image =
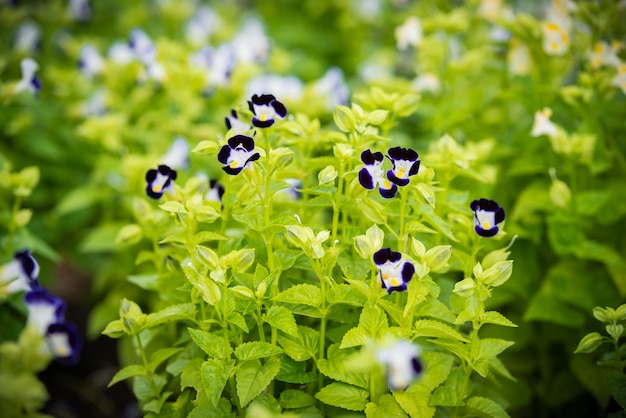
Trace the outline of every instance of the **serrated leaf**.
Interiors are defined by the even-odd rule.
[[[371,402],[366,405],[365,412],[367,418],[406,418],[407,416],[393,396],[389,394],[384,394],[378,398],[378,404]]]
[[[231,374],[235,364],[235,359],[227,361],[221,360],[209,359],[203,363],[200,370],[205,394],[213,406],[217,406],[225,386]]]
[[[232,406],[230,402],[225,398],[220,398],[216,404],[214,404],[208,400],[198,403],[186,418],[205,418],[209,417],[214,418],[231,418],[234,416],[232,412]]]
[[[434,337],[444,339],[453,339],[462,342],[469,342],[469,340],[450,326],[436,320],[423,319],[416,321],[414,328],[417,337]]]
[[[322,388],[315,396],[319,400],[325,404],[353,411],[364,411],[369,396],[369,392],[361,388],[347,384],[338,382],[334,382]]]
[[[503,315],[496,311],[488,311],[480,316],[480,320],[484,323],[488,323],[493,324],[509,327],[516,327],[518,326],[508,319]]]
[[[177,201],[168,201],[158,206],[162,209],[167,212],[174,213],[185,213],[187,212],[183,204]]]
[[[288,389],[281,392],[280,396],[278,401],[281,407],[287,409],[295,409],[308,407],[314,405],[316,401],[314,397],[307,393],[301,390]]]
[[[376,338],[382,336],[389,327],[388,319],[385,312],[380,307],[375,305],[373,306],[365,305],[362,310],[359,320],[359,327],[369,331],[370,336]]]
[[[229,323],[231,323],[239,328],[243,331],[247,333],[249,332],[249,329],[244,317],[240,313],[236,312],[233,311],[228,314],[228,318],[227,319]]]
[[[327,357],[326,359],[319,359],[317,362],[317,366],[320,372],[331,379],[350,384],[365,389],[369,389],[369,381],[365,374],[361,373],[353,372],[346,368],[344,364],[348,357],[352,354],[353,350],[346,350],[340,349],[338,344],[333,344],[328,348]]]
[[[275,379],[279,381],[301,385],[309,383],[316,382],[318,378],[318,373],[315,371],[306,371],[307,362],[300,362],[286,356],[281,357],[281,367],[279,372],[276,376]]]
[[[293,315],[287,308],[275,305],[270,307],[267,312],[263,317],[263,320],[269,324],[291,336],[298,337],[298,330],[297,325],[295,319]]]
[[[182,304],[169,306],[157,312],[147,315],[145,324],[143,325],[142,329],[150,328],[168,322],[187,319],[191,320],[195,319],[195,312],[196,308],[194,304],[188,303]]]
[[[183,349],[179,347],[175,348],[173,347],[171,348],[163,348],[156,351],[151,355],[150,361],[148,365],[148,369],[154,372],[159,365],[170,357],[176,354]]]
[[[146,370],[143,366],[139,365],[129,365],[118,371],[113,377],[109,383],[107,387],[110,387],[119,382],[135,376],[142,375],[146,375]]]
[[[503,407],[498,404],[492,400],[487,398],[475,396],[468,399],[467,402],[467,407],[475,416],[487,418],[510,418],[510,417]]]
[[[316,286],[309,284],[298,284],[287,289],[273,298],[273,301],[294,304],[301,304],[315,307],[319,307],[322,303],[321,290]]]
[[[442,386],[437,387],[433,393],[430,403],[433,406],[450,406],[452,407],[464,405],[462,398],[463,383],[465,375],[463,368],[454,368]]]
[[[203,390],[203,384],[202,380],[201,367],[204,362],[204,358],[197,357],[188,361],[183,368],[181,372],[181,389],[184,389],[188,387],[193,388],[197,391]]]
[[[354,287],[350,285],[345,283],[341,283],[330,288],[327,292],[327,301],[331,306],[337,304],[346,304],[352,306],[362,306],[366,303],[366,298],[362,295],[360,291]]]
[[[340,347],[342,349],[364,345],[366,341],[369,337],[368,333],[361,327],[354,327],[346,332],[342,340]]]
[[[489,338],[478,340],[477,344],[478,348],[476,357],[473,359],[472,366],[481,376],[486,377],[489,370],[489,362],[507,348],[514,344],[514,342],[499,339]]]
[[[223,240],[228,239],[222,235],[209,231],[202,231],[193,235],[192,239],[192,243],[195,245],[201,244],[205,242]]]
[[[236,373],[237,393],[239,397],[241,406],[244,407],[261,393],[270,383],[278,373],[280,369],[280,359],[277,357],[270,357],[264,365],[258,360],[247,361],[240,365]]]
[[[470,362],[469,355],[467,346],[463,343],[456,340],[442,339],[434,339],[429,341],[447,350],[451,353],[455,355],[465,362]]]
[[[203,300],[210,305],[214,305],[221,300],[221,293],[219,287],[214,281],[206,277],[202,277],[191,265],[183,265],[182,269],[186,277],[193,287],[198,290]]]
[[[620,372],[612,371],[607,377],[607,383],[612,395],[622,408],[626,409],[626,376]]]
[[[280,348],[276,346],[266,342],[258,341],[254,341],[240,344],[235,350],[235,355],[239,360],[244,361],[263,358],[283,353],[284,351]]]
[[[225,359],[229,358],[232,352],[232,348],[228,342],[221,336],[210,332],[188,328],[189,333],[193,341],[206,353],[210,356],[219,359]]]

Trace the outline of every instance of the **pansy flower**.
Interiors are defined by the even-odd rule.
[[[421,161],[418,158],[418,153],[414,150],[409,148],[395,147],[388,150],[388,157],[392,163],[392,170],[387,171],[387,176],[390,181],[400,186],[405,186],[410,182],[409,177],[418,173]]]
[[[254,151],[255,144],[253,138],[245,135],[235,135],[228,140],[228,144],[222,147],[218,154],[218,161],[225,165],[222,169],[228,174],[233,175],[237,175],[246,167],[249,162],[255,161],[260,158],[260,154]]]
[[[499,204],[492,200],[482,198],[471,202],[470,207],[474,214],[475,231],[481,236],[486,237],[491,237],[496,235],[499,230],[498,224],[504,221],[505,217],[505,213],[503,208],[499,206]]]
[[[205,200],[213,201],[221,203],[222,202],[222,198],[225,192],[224,187],[216,180],[214,179],[209,181],[209,189],[205,195]]]
[[[398,186],[396,184],[392,183],[386,178],[382,165],[384,158],[383,154],[380,152],[375,152],[373,153],[369,150],[364,150],[361,155],[361,159],[366,166],[359,171],[359,183],[365,188],[370,190],[374,189],[376,185],[378,185],[381,196],[388,198],[393,198],[396,194],[398,190]]]
[[[38,278],[39,270],[39,266],[36,260],[27,249],[16,253],[13,260],[4,266],[0,272],[0,284],[2,287],[7,286],[3,289],[3,293],[10,294],[23,290],[27,291],[39,287]]]
[[[185,138],[181,136],[177,136],[168,150],[165,155],[161,158],[162,164],[175,169],[183,169],[189,167],[189,145]]]
[[[264,94],[260,95],[254,94],[248,103],[250,111],[254,114],[252,121],[253,125],[260,128],[265,128],[269,127],[275,123],[275,118],[283,119],[286,117],[287,111],[286,107],[271,94]]]
[[[245,122],[238,118],[237,112],[232,108],[230,115],[225,117],[225,124],[228,130],[232,129],[235,134],[241,134],[250,130],[250,126]]]
[[[70,323],[62,322],[64,323],[53,323],[48,326],[45,336],[47,345],[50,352],[60,363],[67,365],[74,364],[78,361],[79,354],[82,347],[82,340],[78,331],[74,325]]]
[[[405,340],[401,340],[388,347],[381,348],[376,351],[376,360],[385,367],[386,371],[387,384],[391,390],[398,391],[405,390],[416,378],[420,376],[423,370],[422,364],[419,358],[420,351],[418,347],[410,342]]]
[[[94,46],[90,45],[86,45],[81,48],[78,64],[79,68],[83,74],[87,77],[91,78],[101,73],[104,66],[104,61],[98,51]]]
[[[164,192],[173,190],[173,182],[177,177],[177,172],[166,165],[162,164],[156,169],[151,169],[147,171],[145,178],[147,183],[146,190],[147,195],[153,199],[157,199],[161,198]]]
[[[63,322],[66,306],[63,300],[49,293],[47,289],[43,288],[37,288],[26,293],[24,298],[28,311],[28,316],[27,323],[37,329],[41,335],[45,335],[50,325]]]
[[[379,279],[383,288],[386,289],[388,294],[394,291],[402,291],[407,289],[407,283],[411,280],[415,270],[414,265],[408,261],[403,261],[401,252],[393,252],[390,248],[382,248],[373,254],[373,259],[379,270]]]
[[[20,63],[22,74],[22,78],[17,84],[15,88],[15,92],[18,93],[24,91],[29,91],[36,96],[39,92],[41,88],[41,82],[36,73],[40,67],[37,62],[30,58],[23,58]]]

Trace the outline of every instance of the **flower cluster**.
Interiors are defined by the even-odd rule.
[[[45,340],[47,349],[60,363],[71,364],[77,362],[82,343],[79,332],[74,325],[64,320],[66,305],[63,300],[53,295],[46,289],[40,286],[38,280],[39,266],[36,260],[27,249],[14,254],[14,259],[3,267],[0,273],[0,284],[2,288],[2,293],[7,294],[25,291],[24,299],[28,312],[27,325],[34,328]]]
[[[379,267],[379,279],[383,288],[390,294],[394,291],[402,291],[407,289],[407,284],[412,278],[415,272],[415,267],[411,262],[403,260],[401,253],[393,251],[389,248],[383,248],[375,252],[373,256],[374,263]]]
[[[366,166],[359,171],[359,182],[365,188],[371,190],[378,184],[379,192],[384,198],[392,198],[397,194],[398,186],[404,186],[408,185],[410,181],[410,177],[418,173],[421,161],[420,162],[418,154],[414,149],[399,147],[393,147],[388,150],[387,158],[392,162],[392,168],[385,173],[382,166],[384,160],[382,152],[376,152],[372,153],[370,149],[362,152],[361,159]]]

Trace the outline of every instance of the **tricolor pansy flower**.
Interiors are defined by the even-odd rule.
[[[39,271],[39,266],[35,258],[30,253],[28,249],[15,253],[13,260],[2,267],[0,271],[0,286],[2,289],[2,293],[9,294],[24,290],[28,291],[39,287],[38,277]]]
[[[265,128],[269,127],[275,123],[275,118],[284,119],[288,113],[286,107],[271,94],[264,94],[260,95],[254,94],[248,103],[250,111],[254,114],[252,121],[253,125],[260,128]]]
[[[240,119],[237,114],[236,110],[232,109],[230,114],[225,117],[225,124],[228,130],[232,129],[235,134],[241,134],[250,130],[250,125]]]
[[[418,173],[421,161],[419,159],[418,153],[414,150],[410,148],[396,147],[388,149],[388,157],[392,163],[392,170],[387,171],[387,176],[390,181],[400,186],[404,186],[408,184],[410,180],[409,177]]]
[[[177,176],[177,172],[173,169],[166,165],[162,164],[156,169],[151,169],[147,171],[145,178],[147,183],[146,190],[147,195],[153,199],[157,199],[161,198],[165,191],[173,191],[173,183]]]
[[[373,190],[377,184],[380,195],[386,198],[393,198],[396,194],[398,190],[398,186],[387,179],[382,168],[382,164],[384,160],[384,155],[380,152],[375,152],[373,153],[369,150],[364,150],[361,155],[361,159],[366,166],[359,171],[359,182],[365,189]]]
[[[493,237],[498,233],[499,229],[498,225],[505,220],[505,213],[503,208],[499,206],[499,204],[492,200],[482,198],[477,200],[471,201],[470,208],[474,213],[475,232],[482,237]]]
[[[49,293],[47,289],[43,288],[37,288],[28,292],[23,296],[28,310],[28,316],[27,321],[28,325],[33,326],[42,336],[46,335],[49,326],[53,324],[63,322],[66,306],[65,302],[61,299]]]
[[[222,202],[222,198],[225,192],[224,187],[216,180],[214,179],[209,181],[209,190],[206,192],[205,197],[206,200],[213,201],[221,203]]]
[[[254,151],[255,146],[253,138],[245,135],[235,135],[229,139],[227,144],[222,147],[218,154],[218,161],[225,165],[222,169],[229,175],[237,175],[246,167],[248,163],[258,160],[260,158],[260,154]]]
[[[60,363],[68,365],[75,364],[78,360],[80,351],[82,347],[82,340],[78,331],[73,324],[64,322],[49,324],[45,336],[47,345],[50,352]]]
[[[23,58],[20,63],[22,75],[22,79],[18,82],[15,88],[15,94],[23,91],[30,91],[33,95],[37,96],[40,90],[42,85],[40,80],[36,74],[39,68],[37,62],[30,58]]]
[[[405,390],[414,380],[420,376],[423,370],[422,364],[419,358],[420,350],[417,346],[406,340],[400,340],[388,347],[381,348],[376,351],[376,360],[385,367],[388,387],[392,390],[397,391]]]
[[[411,280],[415,270],[414,265],[408,261],[404,261],[400,252],[393,251],[389,248],[382,248],[373,254],[373,259],[379,270],[379,279],[383,288],[390,294],[394,291],[402,291],[407,289],[407,283]]]

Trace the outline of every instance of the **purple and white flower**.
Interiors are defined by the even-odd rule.
[[[389,248],[382,248],[373,254],[373,259],[379,270],[379,279],[383,288],[390,294],[394,291],[402,291],[407,289],[407,284],[412,278],[415,271],[415,267],[411,262],[403,260],[401,253],[393,251]]]
[[[414,380],[420,376],[423,370],[422,362],[419,360],[420,351],[419,347],[406,340],[400,340],[388,347],[381,348],[376,351],[376,360],[385,367],[386,371],[387,384],[391,390],[398,391],[405,390]]]
[[[30,254],[29,250],[25,250],[15,253],[13,260],[2,267],[0,271],[0,287],[2,287],[2,293],[9,294],[24,290],[28,291],[39,287],[38,277],[39,273],[39,266],[35,258]]]
[[[91,45],[84,45],[81,49],[78,64],[79,68],[84,75],[89,78],[92,78],[101,73],[104,67],[104,61],[97,49]]]
[[[410,180],[409,177],[417,174],[420,166],[420,161],[418,157],[418,153],[414,150],[410,148],[395,147],[388,150],[388,158],[391,160],[393,168],[387,172],[387,176],[390,181],[400,186],[408,185]]]
[[[253,138],[245,135],[235,135],[229,139],[227,144],[222,147],[218,154],[218,161],[225,165],[222,169],[229,175],[237,175],[251,162],[258,160],[260,158],[260,154],[254,151],[255,146]]]
[[[22,79],[18,82],[15,88],[15,94],[24,91],[29,91],[35,96],[37,96],[40,90],[42,85],[40,80],[36,74],[39,68],[39,64],[31,58],[23,58],[20,63],[22,75]]]
[[[327,108],[332,111],[336,105],[346,105],[348,102],[350,92],[348,87],[345,82],[344,75],[341,69],[337,67],[331,67],[324,75],[314,83],[313,88],[316,94],[327,97]]]
[[[68,9],[71,16],[76,20],[80,22],[86,22],[90,20],[92,14],[91,7],[88,0],[69,0]]]
[[[82,340],[76,327],[72,323],[63,322],[61,323],[54,323],[49,325],[45,334],[47,346],[50,352],[60,363],[68,365],[75,364],[78,360],[80,351],[82,347]]]
[[[161,159],[162,164],[163,164],[174,169],[186,169],[189,165],[189,145],[185,138],[181,136],[177,136],[166,153]]]
[[[17,28],[14,46],[15,50],[28,54],[36,53],[39,47],[41,36],[41,30],[39,25],[32,21],[26,21]]]
[[[209,189],[206,193],[204,197],[207,200],[216,202],[221,203],[225,191],[224,187],[216,180],[214,179],[209,181]]]
[[[220,20],[218,14],[211,8],[205,5],[201,5],[197,10],[191,19],[187,22],[185,30],[186,39],[193,45],[201,45],[206,42],[208,38],[220,25]]]
[[[243,23],[243,27],[234,37],[232,42],[236,58],[238,62],[245,63],[261,62],[265,61],[268,55],[270,47],[270,42],[264,31],[263,25],[260,20],[253,18],[249,18]]]
[[[227,85],[236,62],[235,55],[232,45],[228,43],[223,43],[215,49],[207,45],[189,57],[189,64],[194,67],[206,70],[206,86],[207,90],[216,86],[223,86]]]
[[[242,134],[250,130],[250,125],[240,119],[239,118],[236,110],[232,109],[230,115],[225,117],[225,124],[228,130],[232,129],[235,135]]]
[[[275,122],[275,118],[284,119],[288,113],[286,107],[271,94],[264,94],[260,95],[254,94],[248,103],[250,111],[254,114],[252,121],[253,125],[260,128],[266,128],[272,126]]]
[[[41,335],[45,335],[50,325],[63,322],[66,306],[65,302],[61,299],[49,293],[47,289],[43,288],[37,288],[26,293],[24,297],[28,312],[27,324],[34,327]]]
[[[361,155],[361,159],[366,166],[359,171],[359,183],[365,188],[371,190],[378,186],[379,193],[386,198],[393,198],[396,194],[398,190],[398,186],[390,181],[385,177],[385,173],[382,167],[384,157],[381,152],[375,152],[373,153],[369,150],[364,150]]]
[[[156,47],[150,37],[141,29],[133,29],[130,34],[128,43],[131,51],[136,59],[147,65],[155,61],[156,59]]]
[[[493,237],[498,233],[499,229],[498,225],[505,220],[505,213],[503,208],[499,206],[499,204],[492,200],[482,198],[471,202],[470,207],[474,214],[475,231],[479,235],[485,237]]]
[[[177,178],[177,172],[173,169],[166,165],[162,164],[156,169],[151,169],[147,171],[145,178],[147,183],[146,192],[148,196],[154,199],[160,199],[164,193],[173,191],[174,180]]]

